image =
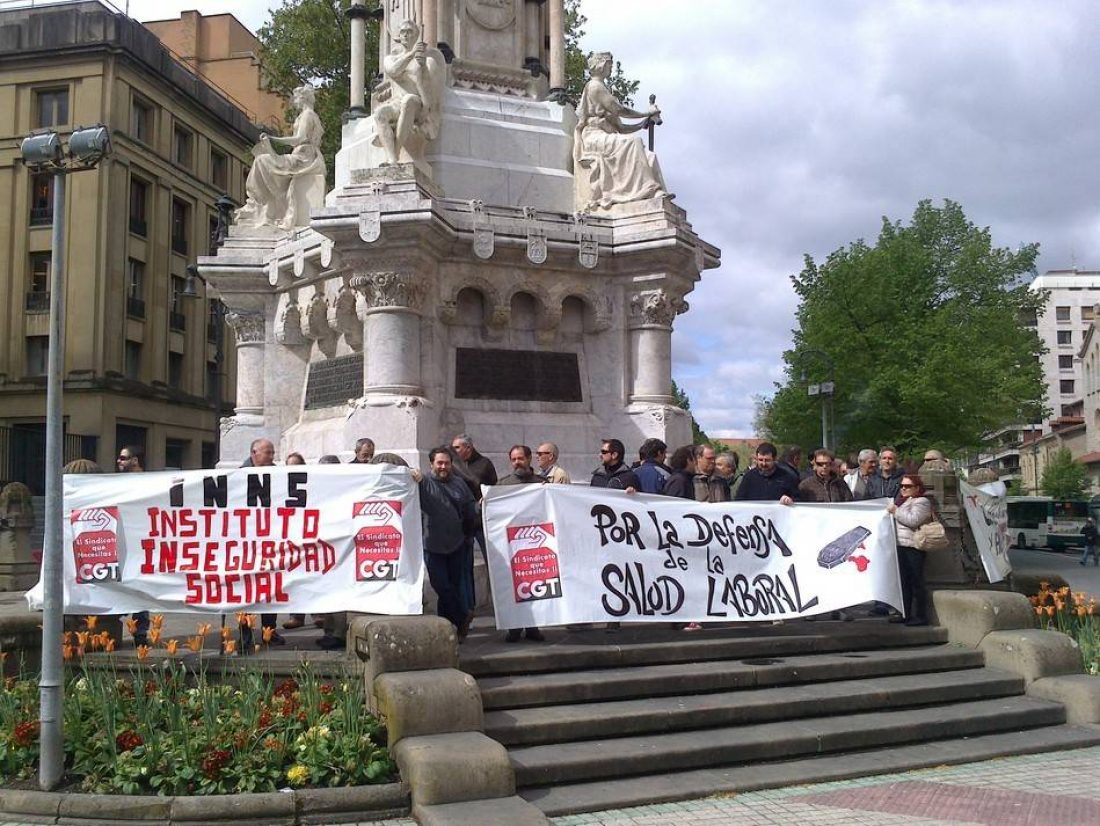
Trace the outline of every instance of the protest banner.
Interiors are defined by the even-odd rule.
[[[282,466],[231,470],[102,475],[68,475],[64,477],[64,604],[67,614],[102,614],[154,610],[160,612],[333,612],[349,610],[385,614],[420,614],[422,609],[423,564],[419,497],[408,469],[388,465],[350,466]],[[42,583],[26,594],[31,608],[42,607]]]
[[[1007,525],[1007,499],[1004,484],[999,482],[975,487],[960,480],[960,493],[963,499],[965,512],[988,579],[990,583],[1004,581],[1012,570],[1009,554],[1010,543]]]
[[[497,628],[616,621],[683,622],[764,621],[814,615],[873,600],[902,608],[893,519],[886,511],[886,500],[831,505],[760,503],[703,504],[681,499],[583,487],[550,484],[484,488],[483,513]]]

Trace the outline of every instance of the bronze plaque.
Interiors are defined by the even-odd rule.
[[[495,349],[457,348],[455,368],[455,398],[553,402],[583,402],[583,398],[577,353]]]
[[[304,403],[304,408],[308,410],[343,405],[350,399],[360,398],[363,394],[363,379],[364,363],[362,354],[352,354],[328,359],[310,364],[307,380]]]

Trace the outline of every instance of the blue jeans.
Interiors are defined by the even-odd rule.
[[[1090,555],[1094,556],[1094,564],[1100,565],[1100,553],[1097,552],[1097,548],[1095,545],[1085,544],[1083,553],[1080,562],[1081,565],[1086,565]]]

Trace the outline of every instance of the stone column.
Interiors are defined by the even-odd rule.
[[[662,288],[635,292],[630,299],[630,312],[628,325],[630,336],[630,361],[631,369],[629,403],[672,403],[671,388],[671,342],[672,322],[676,315],[686,309],[686,302]]]
[[[346,14],[350,21],[351,35],[350,76],[350,94],[349,119],[356,119],[366,116],[365,99],[365,65],[366,21],[368,14],[364,0],[352,0],[351,6],[347,9]]]
[[[550,98],[559,102],[563,102],[566,84],[565,79],[565,44],[564,27],[565,23],[564,8],[564,0],[549,0],[550,65]]]
[[[535,73],[541,66],[541,32],[540,7],[545,0],[526,0],[524,7],[525,41],[524,64],[525,68]]]
[[[262,416],[264,412],[265,318],[261,312],[239,310],[226,313],[226,320],[235,332],[237,365],[237,404],[235,410],[237,416],[247,415]]]
[[[350,285],[360,291],[365,298],[364,383],[366,395],[423,395],[420,366],[420,316],[425,290],[422,277],[410,271],[377,271],[353,275]]]
[[[437,0],[421,0],[423,17],[422,24],[422,38],[429,48],[436,48],[438,41],[438,13]]]
[[[441,50],[446,54],[448,50],[453,50],[454,44],[454,0],[437,0],[438,10],[438,31],[439,43],[447,45],[448,49]]]

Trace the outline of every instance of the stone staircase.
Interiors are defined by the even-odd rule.
[[[460,668],[477,678],[484,706],[486,734],[507,747],[520,795],[551,816],[864,775],[1100,743],[1100,728],[1067,725],[1064,707],[1025,695],[1022,677],[985,667],[981,651],[947,644],[943,628],[909,628],[867,618],[853,623],[797,621],[775,626],[744,625],[687,633],[659,627],[630,627],[614,635],[601,630],[547,632],[548,643],[504,644],[500,633],[476,627],[460,653]]]

